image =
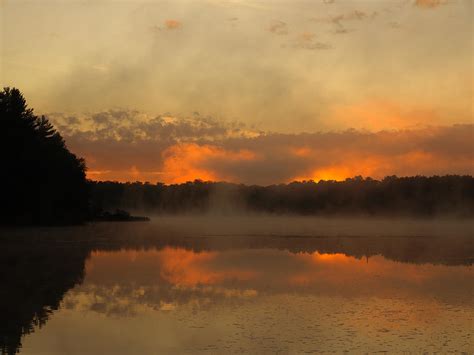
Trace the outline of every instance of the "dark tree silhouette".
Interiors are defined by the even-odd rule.
[[[81,223],[88,217],[88,186],[85,175],[85,163],[83,159],[78,158],[68,150],[63,139],[46,117],[39,117],[34,114],[32,109],[27,107],[26,100],[17,88],[4,88],[0,95],[0,158],[2,169],[0,176],[1,201],[2,211],[0,218],[0,224],[28,225]]]
[[[0,290],[0,354],[11,355],[18,353],[21,347],[21,340],[24,335],[29,334],[45,325],[52,313],[59,309],[62,298],[67,291],[83,280],[85,261],[90,252],[90,247],[74,244],[66,247],[58,243],[20,244],[5,243],[6,248],[0,261],[0,280],[3,286]],[[61,230],[56,233],[65,237]],[[32,237],[29,235],[28,240]]]
[[[94,211],[120,209],[133,210],[159,214],[188,213],[198,213],[212,211],[221,213],[230,208],[230,212],[253,212],[260,213],[314,215],[358,215],[381,216],[413,216],[428,217],[446,215],[461,217],[472,217],[474,213],[474,178],[470,176],[447,175],[443,176],[387,177],[381,181],[362,177],[349,178],[344,181],[307,181],[267,186],[250,186],[219,182],[205,182],[198,180],[177,185],[152,184],[146,183],[91,182],[91,206]]]

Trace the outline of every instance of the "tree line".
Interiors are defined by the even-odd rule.
[[[155,184],[136,182],[132,183],[106,182],[91,182],[91,207],[96,210],[124,209],[141,211],[152,214],[169,214],[215,212],[220,213],[250,212],[261,213],[312,215],[365,215],[388,216],[435,216],[439,215],[466,216],[474,216],[474,178],[470,176],[447,175],[427,177],[423,176],[405,177],[388,176],[382,180],[359,177],[349,178],[344,181],[307,181],[267,186],[251,186],[221,182],[206,182],[198,180],[181,184],[167,185],[160,183]]]

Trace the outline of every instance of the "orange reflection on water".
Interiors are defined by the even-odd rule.
[[[297,290],[302,289],[350,297],[370,294],[384,297],[396,294],[423,297],[434,294],[445,296],[446,290],[455,289],[461,292],[467,280],[474,280],[474,272],[472,268],[461,268],[455,274],[450,266],[441,265],[406,263],[389,260],[381,256],[364,257],[360,258],[339,253],[300,252],[296,253],[272,249],[260,249],[197,251],[182,248],[166,247],[160,250],[107,252],[94,252],[86,264],[87,278],[91,283],[130,283],[148,286],[157,284],[192,288],[198,286],[228,287],[242,289],[266,290],[264,292],[282,292],[289,289]]]
[[[192,286],[198,284],[214,284],[220,276],[218,272],[211,270],[206,265],[217,256],[216,252],[203,252],[197,253],[183,249],[176,249],[168,247],[158,252],[158,256],[160,263],[160,274],[164,280],[176,285],[181,285]]]
[[[318,284],[323,285],[328,289],[346,290],[349,294],[352,290],[355,294],[368,290],[375,291],[379,295],[388,295],[392,293],[417,293],[427,287],[438,292],[446,285],[454,283],[451,267],[441,265],[404,263],[388,260],[378,255],[370,257],[358,258],[339,253],[329,254],[315,252],[313,253],[301,253],[293,254],[293,258],[297,259],[305,265],[301,270],[289,275],[288,282],[294,285],[305,286]],[[456,275],[461,283],[468,279],[474,280],[473,270],[464,269]]]
[[[221,255],[217,252],[196,252],[180,248],[175,248],[167,247],[160,251],[161,275],[164,279],[175,285],[194,286],[198,284],[209,285],[217,283],[227,279],[244,280],[248,280],[253,278],[257,275],[257,271],[240,270],[237,268],[231,268],[218,270],[212,267],[211,262]]]
[[[250,280],[258,276],[258,271],[250,270],[242,270],[237,267],[215,268],[212,263],[223,254],[216,251],[203,251],[197,252],[181,248],[166,247],[159,250],[154,249],[145,251],[128,250],[117,252],[109,252],[97,251],[93,252],[86,265],[86,272],[91,278],[97,277],[109,279],[111,275],[115,274],[121,278],[148,282],[163,282],[178,286],[192,287],[198,285],[213,285],[226,280],[236,280],[241,281]]]
[[[341,253],[329,254],[324,254],[326,253],[321,254],[317,252],[310,254],[313,259],[316,262],[340,263],[345,263],[349,262],[349,261],[354,258],[350,258],[346,255]]]

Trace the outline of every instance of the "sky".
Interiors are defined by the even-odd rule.
[[[474,174],[473,67],[473,2],[469,0],[258,0],[29,0],[0,0],[0,85],[19,87],[37,114],[45,114],[56,126],[72,151],[86,159],[89,178],[98,180],[139,181],[178,183],[196,179],[226,181],[265,185],[296,180],[343,179],[358,175],[380,178],[390,175]]]

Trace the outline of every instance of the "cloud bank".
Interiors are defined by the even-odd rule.
[[[474,174],[474,154],[472,143],[474,136],[474,125],[468,124],[373,132],[352,129],[338,132],[287,134],[257,131],[235,122],[223,122],[196,114],[191,117],[180,118],[168,116],[149,117],[136,111],[107,111],[84,117],[79,117],[56,114],[49,115],[66,139],[70,148],[79,155],[86,158],[89,171],[88,178],[100,180],[141,181],[179,183],[197,179],[267,185],[298,180],[339,180],[358,175],[382,178],[388,175],[411,175]]]

